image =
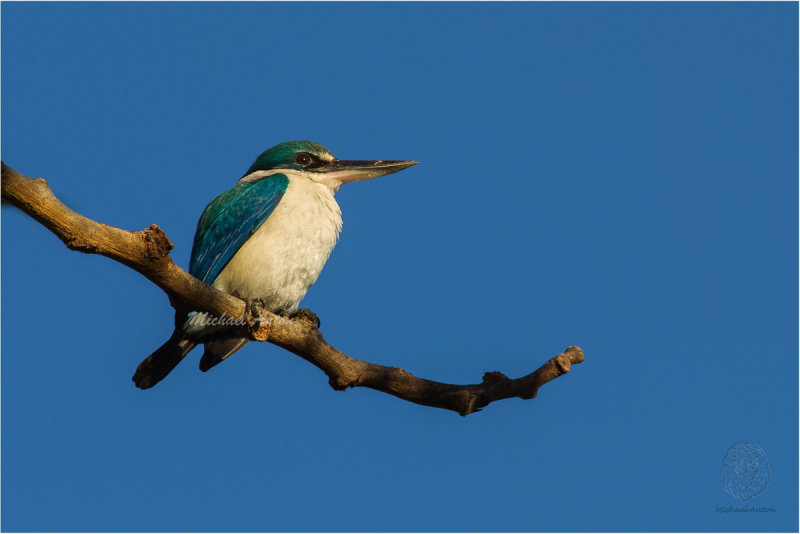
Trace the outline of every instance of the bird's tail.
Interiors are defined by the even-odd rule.
[[[168,340],[139,365],[132,379],[137,387],[141,389],[147,389],[152,387],[168,375],[196,345],[196,343],[184,337],[181,330],[176,330]]]
[[[224,338],[205,342],[205,350],[200,362],[199,367],[201,371],[205,372],[225,359],[246,345],[250,340],[246,338]]]

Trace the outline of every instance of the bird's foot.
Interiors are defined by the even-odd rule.
[[[261,313],[265,308],[265,304],[263,299],[251,299],[243,298],[246,304],[245,318],[249,322],[256,322],[260,321],[260,317]]]
[[[293,320],[299,317],[300,318],[310,323],[311,326],[316,330],[318,330],[320,326],[320,321],[317,315],[308,309],[302,308],[292,310],[283,310],[279,312],[279,315],[288,319]]]
[[[246,304],[246,331],[255,341],[268,341],[271,331],[271,325],[269,321],[262,321],[262,313],[266,308],[263,299],[244,299]]]

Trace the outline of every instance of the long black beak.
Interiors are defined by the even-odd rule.
[[[374,178],[386,175],[403,170],[417,163],[416,161],[384,160],[371,161],[369,160],[334,160],[333,162],[313,169],[313,171],[318,172],[325,173],[326,178],[338,181],[342,183],[346,183]]]

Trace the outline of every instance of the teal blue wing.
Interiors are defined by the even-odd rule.
[[[267,219],[277,206],[286,191],[290,179],[282,174],[275,174],[253,182],[240,183],[216,197],[205,209],[198,223],[192,251],[189,272],[207,284],[211,284],[243,244]]]

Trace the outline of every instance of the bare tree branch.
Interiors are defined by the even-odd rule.
[[[2,198],[43,224],[72,250],[105,256],[136,270],[154,283],[166,293],[173,308],[184,311],[204,311],[234,319],[244,319],[249,337],[257,341],[268,341],[301,357],[325,372],[332,387],[338,391],[353,387],[365,387],[384,392],[414,403],[451,410],[463,415],[474,413],[494,401],[515,397],[526,399],[534,398],[542,385],[568,372],[572,365],[584,361],[583,350],[572,346],[548,361],[533,373],[517,379],[511,379],[498,372],[487,372],[480,384],[458,385],[436,382],[416,377],[403,369],[384,366],[352,358],[328,344],[310,320],[301,316],[292,320],[263,310],[258,317],[246,317],[245,302],[205,284],[176,265],[169,254],[173,246],[163,231],[155,224],[142,231],[131,232],[93,221],[71,210],[56,197],[44,179],[30,179],[2,163]]]

